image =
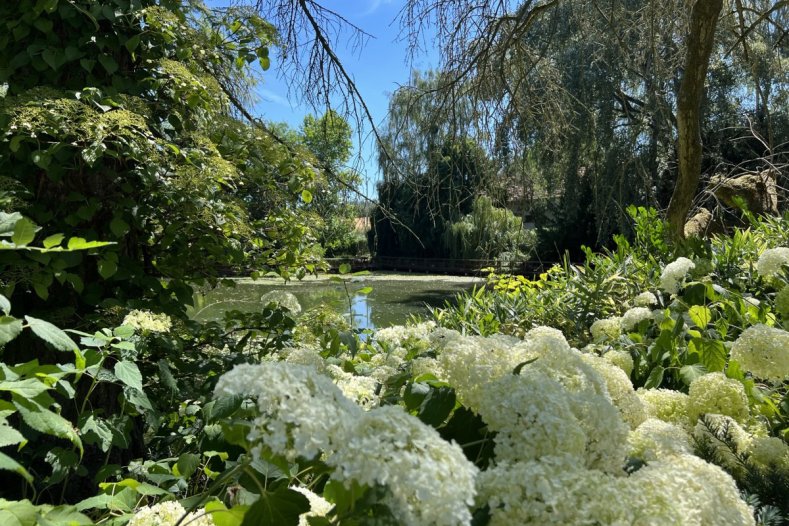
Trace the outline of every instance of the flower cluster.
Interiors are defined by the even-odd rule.
[[[689,396],[681,392],[668,389],[642,389],[637,390],[637,394],[644,404],[648,415],[657,419],[680,426],[689,426],[688,407]]]
[[[629,377],[633,371],[634,365],[633,359],[629,352],[617,350],[610,350],[603,355],[602,358],[609,363],[622,369],[627,376]]]
[[[757,271],[763,278],[767,279],[777,276],[782,270],[783,266],[789,264],[789,248],[785,247],[780,247],[765,250],[758,259],[756,266]]]
[[[131,310],[122,321],[122,325],[130,326],[140,331],[141,333],[146,334],[153,332],[158,333],[166,333],[170,331],[172,324],[170,317],[165,314],[158,314],[143,310]]]
[[[760,324],[748,328],[738,337],[731,347],[731,358],[736,361],[746,370],[751,372],[757,378],[768,380],[782,380],[789,375],[789,332]]]
[[[297,486],[292,486],[291,489],[300,493],[308,499],[310,506],[310,511],[302,514],[299,517],[299,526],[309,526],[309,517],[324,517],[330,512],[333,507],[333,505],[320,496],[316,494],[309,489]]]
[[[590,327],[590,332],[594,341],[597,342],[602,342],[614,340],[621,335],[621,321],[619,317],[596,320]]]
[[[652,311],[645,307],[635,307],[626,311],[621,318],[620,322],[623,330],[628,331],[633,329],[642,321],[647,320],[651,320],[653,317]]]
[[[216,395],[244,395],[256,398],[260,414],[247,438],[258,445],[252,454],[262,447],[293,460],[299,457],[314,458],[320,454],[323,461],[333,469],[331,477],[346,484],[354,482],[370,486],[386,486],[385,502],[406,525],[431,524],[450,526],[469,523],[471,516],[469,509],[475,495],[474,482],[477,470],[465,457],[457,444],[445,442],[436,431],[396,406],[386,406],[365,411],[347,398],[331,379],[310,367],[281,362],[265,362],[257,365],[241,365],[220,377],[215,390]]]
[[[479,476],[479,502],[487,504],[492,512],[491,525],[537,524],[541,525],[598,524],[704,525],[749,526],[755,524],[750,509],[742,500],[732,478],[721,469],[691,455],[679,454],[651,462],[630,477],[616,477],[580,467],[571,458],[559,456],[546,457],[538,461],[511,463],[502,463]]]
[[[650,307],[656,305],[658,302],[657,297],[651,292],[645,291],[636,296],[633,300],[633,304],[638,307]]]
[[[751,462],[762,468],[773,467],[781,468],[789,470],[789,446],[781,439],[777,437],[754,437],[747,449]]]
[[[143,507],[135,511],[133,516],[126,526],[174,526],[180,522],[180,524],[188,524],[191,526],[214,526],[214,522],[210,516],[203,511],[194,512],[187,514],[186,510],[179,502],[173,501],[166,501],[150,506]]]
[[[640,426],[630,433],[628,440],[631,457],[647,462],[665,458],[671,455],[684,454],[691,454],[692,450],[688,435],[682,427],[653,418],[648,418]]]
[[[644,404],[636,393],[628,376],[622,369],[594,355],[583,355],[584,359],[605,381],[607,391],[614,405],[619,411],[623,420],[633,429],[639,426],[648,416]]]
[[[749,417],[748,400],[743,385],[739,381],[728,378],[722,373],[716,372],[703,375],[692,382],[689,389],[688,414],[692,426],[702,414],[719,414],[732,417],[736,422],[742,422]]]
[[[681,257],[676,260],[665,267],[660,278],[660,289],[670,294],[674,294],[678,293],[681,285],[689,271],[696,267],[691,260]]]

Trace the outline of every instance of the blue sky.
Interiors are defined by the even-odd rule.
[[[433,52],[415,58],[412,64],[407,63],[408,50],[406,42],[400,40],[400,25],[396,18],[405,0],[322,0],[321,5],[336,12],[371,35],[363,49],[355,51],[349,46],[340,45],[335,50],[349,74],[353,76],[358,87],[376,122],[380,124],[386,117],[389,95],[401,85],[407,84],[412,69],[426,70],[437,65],[437,53]],[[297,96],[289,98],[286,83],[278,76],[277,63],[274,57],[270,69],[263,74],[263,83],[256,88],[260,100],[255,109],[256,114],[268,121],[285,122],[295,129],[299,128],[305,115],[313,112],[310,108],[300,103]],[[379,178],[375,154],[375,146],[368,129],[363,129],[361,134],[354,133],[355,157],[349,164],[362,171],[367,182],[362,190],[367,196],[375,197],[375,182]],[[208,0],[210,6],[227,6],[227,1]]]

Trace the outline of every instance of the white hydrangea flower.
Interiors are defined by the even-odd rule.
[[[766,279],[772,278],[781,272],[783,265],[789,264],[789,248],[785,247],[778,247],[776,248],[768,249],[763,252],[757,261],[756,268],[759,275]]]
[[[768,380],[781,380],[789,376],[789,332],[759,324],[748,328],[738,337],[731,347],[731,358],[739,363],[745,370],[749,371],[757,378]]]
[[[660,289],[670,294],[675,294],[679,292],[680,286],[689,271],[696,267],[691,260],[681,257],[676,260],[665,267],[660,278]]]
[[[302,308],[296,296],[290,292],[279,290],[273,290],[261,295],[260,302],[263,306],[271,303],[275,303],[282,307],[286,308],[291,314],[296,315],[301,314]]]
[[[382,485],[387,488],[385,502],[406,525],[435,524],[441,526],[467,525],[471,518],[469,507],[475,496],[474,481],[478,469],[466,459],[458,444],[445,442],[436,430],[410,415],[398,406],[386,406],[365,411],[344,396],[334,383],[311,367],[279,362],[266,362],[256,365],[240,365],[219,378],[215,395],[241,394],[256,397],[260,414],[247,439],[261,444],[252,450],[253,456],[263,446],[292,460],[300,457],[313,458],[320,454],[324,463],[332,468],[331,477],[348,485],[353,481],[370,486]]]
[[[126,526],[174,526],[180,522],[180,524],[187,524],[191,526],[214,526],[214,522],[210,515],[203,510],[187,514],[185,509],[178,501],[169,501],[156,504],[152,506],[145,506],[135,511],[133,516]]]
[[[385,485],[388,490],[385,502],[403,524],[416,526],[426,524],[441,526],[468,525],[471,519],[469,508],[474,502],[477,468],[468,461],[457,444],[444,441],[436,431],[397,406],[384,406],[363,414],[356,419],[352,433],[347,434],[345,446],[326,458],[325,462],[335,468],[332,478],[346,482],[355,481],[370,486]]]
[[[280,362],[264,362],[256,365],[242,363],[220,377],[215,388],[215,395],[244,395],[256,398],[261,415],[249,436],[250,441],[263,443],[275,453],[285,455],[290,461],[298,457],[314,458],[323,451],[330,451],[343,446],[345,435],[361,412],[361,408],[348,399],[329,377],[320,374],[312,367]]]
[[[374,337],[376,341],[392,348],[403,347],[409,345],[420,345],[428,341],[431,333],[438,327],[434,321],[427,321],[418,324],[405,326],[394,326],[377,330]]]
[[[605,361],[622,369],[629,378],[634,368],[634,362],[630,353],[626,351],[614,350],[610,350],[603,355],[602,357]]]
[[[380,400],[376,392],[379,387],[379,383],[375,378],[355,375],[342,370],[341,368],[335,365],[328,365],[327,372],[346,397],[352,400],[360,406],[367,410],[377,406]]]
[[[484,385],[479,402],[479,414],[491,430],[496,432],[495,441],[495,452],[497,461],[513,461],[536,460],[548,455],[571,455],[584,462],[587,443],[587,436],[572,407],[573,399],[562,385],[527,367],[518,375],[509,374]]]
[[[626,311],[621,318],[621,326],[624,331],[629,331],[634,329],[641,321],[653,319],[652,311],[645,307],[635,307]]]
[[[127,314],[121,324],[132,327],[146,334],[153,332],[158,333],[166,333],[170,331],[172,324],[170,317],[165,314],[159,314],[144,310],[132,310]]]
[[[632,483],[625,477],[616,477],[599,471],[582,468],[573,457],[549,456],[536,461],[501,463],[478,476],[479,502],[490,506],[492,526],[536,525],[545,526],[559,526],[589,524],[621,525],[646,524],[661,526],[682,524],[682,510],[664,496],[650,494]]]
[[[594,342],[602,342],[614,340],[621,335],[621,320],[618,316],[612,318],[600,319],[593,322],[590,328],[590,332]]]
[[[644,404],[648,415],[654,418],[683,427],[689,427],[688,406],[689,396],[681,392],[668,389],[646,389],[642,388],[637,391],[637,394]]]
[[[309,526],[308,517],[325,517],[330,512],[334,505],[305,487],[293,486],[289,488],[291,489],[300,493],[308,499],[310,506],[310,511],[302,514],[299,517],[299,526]]]
[[[637,428],[647,417],[646,407],[636,393],[629,377],[622,369],[595,355],[584,355],[583,359],[604,379],[608,393],[614,405],[619,411],[624,421],[633,429]]]
[[[719,414],[729,416],[738,422],[743,422],[749,417],[749,409],[748,400],[743,385],[739,381],[728,378],[720,371],[703,375],[693,381],[689,387],[688,414],[692,426],[701,414]]]
[[[657,305],[658,301],[656,296],[652,292],[646,291],[636,296],[633,300],[633,304],[638,307],[649,307]]]
[[[755,524],[752,509],[741,499],[739,490],[731,476],[720,468],[692,455],[673,455],[650,463],[633,474],[629,479],[653,498],[668,497],[681,514],[682,519],[674,524],[692,525],[739,526],[751,526]]]
[[[769,436],[753,438],[747,450],[750,461],[760,467],[765,468],[772,466],[785,470],[789,469],[789,446],[781,438]]]
[[[670,455],[683,454],[692,454],[692,450],[687,432],[683,428],[655,418],[649,418],[629,434],[628,442],[630,447],[630,456],[648,462],[663,458]]]

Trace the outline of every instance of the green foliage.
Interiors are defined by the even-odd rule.
[[[495,207],[489,197],[481,196],[474,200],[471,213],[456,222],[447,224],[444,234],[444,243],[450,258],[463,259],[502,259],[516,261],[527,259],[534,244],[534,233],[526,230],[521,219],[515,216],[510,210]]]

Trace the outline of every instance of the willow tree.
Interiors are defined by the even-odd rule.
[[[766,54],[753,51],[769,47],[769,52],[786,58],[786,1],[736,0],[726,3],[699,0],[694,2],[644,0],[605,2],[586,0],[407,0],[399,16],[405,34],[417,50],[435,31],[440,52],[444,92],[475,96],[485,108],[486,129],[499,131],[505,139],[491,138],[490,151],[511,140],[508,150],[517,162],[535,158],[535,144],[540,166],[547,158],[550,169],[560,174],[561,185],[549,180],[546,185],[570,196],[592,194],[597,221],[621,220],[623,206],[628,200],[664,208],[676,188],[669,216],[675,234],[680,235],[702,168],[686,154],[698,150],[698,134],[687,125],[707,115],[704,81],[723,68],[717,67],[706,75],[711,53],[714,62],[736,67],[739,78],[715,81],[728,83],[727,95],[733,99],[749,88],[741,75],[753,75],[757,107],[750,114],[781,114],[776,86],[787,86],[780,67],[769,80],[759,64]],[[256,3],[283,28],[293,66],[305,71],[304,82],[321,87],[307,95],[314,102],[327,102],[333,92],[363,115],[369,116],[351,77],[331,50],[339,38],[349,37],[361,44],[369,36],[314,0],[280,0]],[[770,118],[754,130],[772,148],[783,142],[770,137]],[[617,225],[597,224],[598,238],[607,238],[606,232]],[[590,192],[577,189],[586,177]],[[749,111],[745,103],[732,111]],[[564,209],[573,210],[572,201]]]

